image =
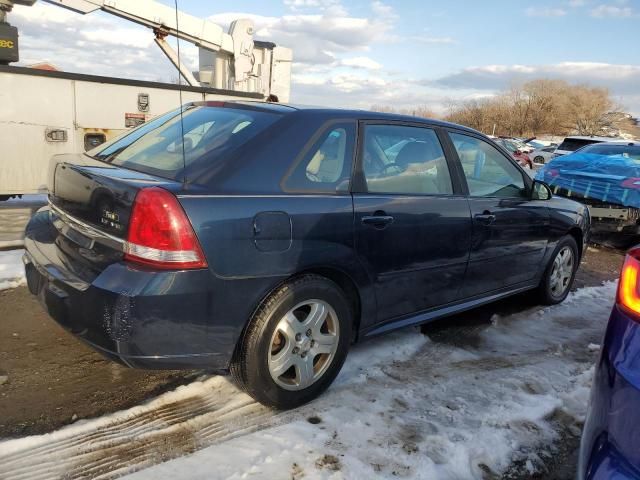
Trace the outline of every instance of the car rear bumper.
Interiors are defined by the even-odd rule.
[[[239,331],[214,314],[220,311],[219,297],[214,294],[212,273],[208,270],[174,271],[160,271],[133,267],[122,262],[113,263],[99,273],[83,275],[80,268],[72,268],[56,246],[57,231],[49,223],[47,210],[34,215],[26,230],[24,260],[28,286],[31,292],[36,295],[50,316],[59,324],[108,358],[136,368],[206,368],[218,371],[227,371]]]
[[[596,369],[589,410],[585,424],[580,453],[579,479],[583,480],[640,479],[640,408],[640,329],[640,325],[616,306],[611,315],[600,359]]]

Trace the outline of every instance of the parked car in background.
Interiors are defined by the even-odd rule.
[[[534,147],[530,146],[526,143],[525,139],[515,137],[503,136],[499,136],[498,138],[510,141],[516,145],[518,150],[522,151],[520,152],[528,153],[534,150]]]
[[[245,102],[189,103],[85,154],[55,156],[50,167],[49,206],[32,217],[25,232],[25,267],[29,290],[39,298],[51,317],[102,354],[134,368],[206,368],[233,375],[238,384],[261,403],[289,409],[313,399],[330,385],[342,366],[351,343],[406,326],[417,325],[527,290],[535,290],[544,304],[558,304],[568,295],[589,234],[589,215],[584,205],[552,195],[547,185],[533,180],[505,151],[474,130],[449,123],[390,114]]]
[[[533,169],[533,164],[529,155],[525,152],[521,151],[518,143],[512,140],[504,138],[499,137],[494,139],[494,143],[495,142],[500,145],[507,150],[516,161],[522,166],[528,168]]]
[[[640,448],[638,428],[640,422],[640,246],[628,251],[620,276],[616,301],[613,307],[603,342],[599,360],[596,366],[589,406],[583,431],[580,451],[578,480],[636,480],[640,478]]]
[[[579,201],[588,206],[592,219],[592,232],[597,233],[616,233],[635,236],[640,234],[640,143],[628,142],[592,143],[571,154],[555,158],[538,171],[536,178],[547,183],[552,189],[554,194]]]
[[[609,137],[585,136],[567,136],[558,146],[555,152],[555,156],[567,155],[576,151],[585,146],[596,143],[607,142],[615,142],[619,141],[624,142],[626,140]]]
[[[544,146],[533,151],[528,155],[532,158],[534,163],[540,164],[544,164],[551,160],[551,159],[555,157],[556,146]]]
[[[558,144],[550,141],[546,141],[537,139],[533,138],[535,139],[528,139],[525,143],[531,147],[535,150],[544,148],[549,147],[557,147]]]

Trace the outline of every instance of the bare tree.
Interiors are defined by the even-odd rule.
[[[610,128],[611,124],[609,113],[616,108],[606,89],[590,87],[585,85],[573,85],[561,80],[538,79],[519,85],[513,85],[506,91],[494,97],[482,100],[472,100],[451,105],[447,119],[489,133],[495,132],[500,135],[534,136],[543,133],[558,135],[565,135],[572,132],[585,135],[605,134]]]

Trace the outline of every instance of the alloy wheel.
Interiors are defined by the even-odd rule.
[[[569,288],[573,274],[574,264],[574,254],[572,249],[568,246],[564,246],[557,254],[554,260],[552,270],[550,274],[550,289],[553,296],[557,298],[561,297],[566,291]]]
[[[312,299],[298,304],[288,311],[278,323],[272,336],[268,356],[268,366],[272,379],[281,387],[287,390],[301,390],[308,387],[321,378],[333,361],[339,344],[339,323],[334,309],[324,300]]]

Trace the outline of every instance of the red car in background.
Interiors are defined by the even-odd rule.
[[[531,159],[528,154],[520,150],[517,144],[513,141],[509,139],[505,138],[494,138],[493,141],[502,146],[509,152],[514,159],[518,161],[521,166],[526,167],[533,169],[533,163]]]

